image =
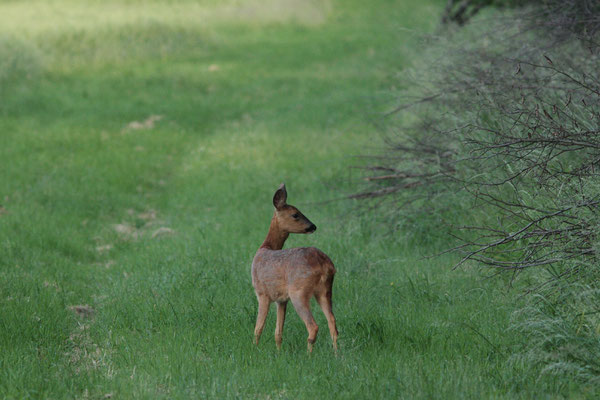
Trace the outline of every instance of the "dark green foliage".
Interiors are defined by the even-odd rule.
[[[485,7],[495,7],[499,8],[510,7],[522,7],[531,4],[536,4],[543,3],[545,0],[448,0],[442,17],[442,24],[455,23],[461,26],[468,22]]]

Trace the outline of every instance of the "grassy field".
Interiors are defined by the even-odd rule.
[[[406,232],[389,233],[376,214],[356,213],[354,203],[338,199],[351,190],[348,167],[357,162],[352,156],[377,143],[368,119],[386,107],[386,89],[401,82],[401,72],[419,52],[414,32],[431,32],[436,25],[443,1],[364,2],[226,1],[177,2],[161,1],[83,1],[0,1],[0,397],[5,398],[493,398],[585,396],[575,382],[537,379],[533,367],[515,363],[510,354],[525,338],[507,328],[518,296],[497,281],[483,280],[474,270],[451,271],[452,258],[423,259],[433,245]],[[312,355],[307,355],[305,326],[290,307],[281,352],[275,350],[273,307],[258,349],[251,343],[257,306],[250,279],[250,261],[266,234],[272,211],[271,197],[281,181],[287,184],[290,203],[299,207],[319,228],[315,235],[290,237],[287,246],[315,245],[330,255],[338,270],[334,287],[334,307],[340,333],[340,353],[334,356],[323,316],[316,306],[314,315],[322,329]]]

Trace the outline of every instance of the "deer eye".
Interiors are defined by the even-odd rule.
[[[292,218],[297,219],[299,218],[299,214],[297,213],[296,213],[292,215]]]

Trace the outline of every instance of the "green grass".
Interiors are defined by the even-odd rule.
[[[472,271],[450,271],[451,258],[422,259],[432,246],[406,232],[389,233],[376,214],[357,213],[352,202],[334,201],[352,188],[347,169],[367,146],[376,145],[369,121],[373,111],[386,108],[384,93],[419,51],[414,33],[434,30],[443,1],[315,2],[171,2],[167,1],[81,2],[58,0],[49,2],[0,2],[0,263],[0,397],[7,398],[163,398],[531,398],[585,395],[574,381],[536,380],[531,367],[513,362],[510,354],[525,338],[507,329],[518,296],[495,281],[485,280]],[[290,307],[281,353],[275,348],[273,308],[258,349],[252,343],[256,304],[250,278],[250,261],[268,230],[272,195],[281,181],[287,182],[290,201],[320,227],[314,236],[292,236],[286,246],[315,245],[330,255],[338,270],[334,288],[334,307],[340,332],[338,356],[332,352],[323,314],[315,307],[315,317],[322,328],[313,355],[306,355],[306,331]],[[132,120],[142,122],[154,114],[162,117],[149,129],[130,129]],[[86,304],[95,311],[91,317],[79,317],[71,308]],[[173,230],[154,237],[161,227]]]

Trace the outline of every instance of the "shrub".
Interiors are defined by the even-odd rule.
[[[586,380],[598,380],[600,369],[594,355],[600,350],[598,310],[598,274],[600,227],[600,47],[598,40],[600,28],[600,3],[583,0],[548,0],[526,8],[514,10],[486,10],[479,20],[462,30],[445,32],[443,37],[433,39],[434,44],[413,72],[411,87],[399,94],[400,104],[388,114],[386,145],[384,153],[368,158],[371,162],[364,166],[366,186],[352,197],[380,202],[383,198],[400,224],[420,225],[429,224],[431,229],[416,229],[427,234],[440,233],[440,221],[447,227],[439,236],[450,235],[457,240],[453,249],[460,254],[457,265],[467,262],[494,267],[498,273],[508,271],[510,282],[524,271],[536,266],[528,291],[536,293],[530,304],[515,319],[515,327],[529,333],[529,342],[521,357],[543,365],[543,373],[568,372]]]
[[[396,135],[388,137],[386,154],[375,157],[364,169],[375,173],[365,177],[368,185],[353,198],[375,198],[394,195],[408,217],[421,207],[439,208],[457,204],[472,210],[477,206],[483,212],[471,214],[469,224],[450,224],[462,243],[457,249],[463,253],[462,261],[473,260],[502,269],[518,271],[534,266],[554,264],[575,265],[581,260],[595,259],[600,196],[598,174],[600,158],[600,77],[597,67],[600,61],[600,48],[588,39],[565,40],[563,31],[558,36],[544,35],[545,27],[533,29],[538,14],[528,10],[521,13],[505,14],[495,26],[475,27],[437,45],[437,59],[428,58],[429,66],[415,80],[421,83],[424,92],[418,101],[401,105],[392,112],[398,128]],[[440,202],[421,201],[436,197]],[[583,32],[578,24],[571,24],[579,32]]]

